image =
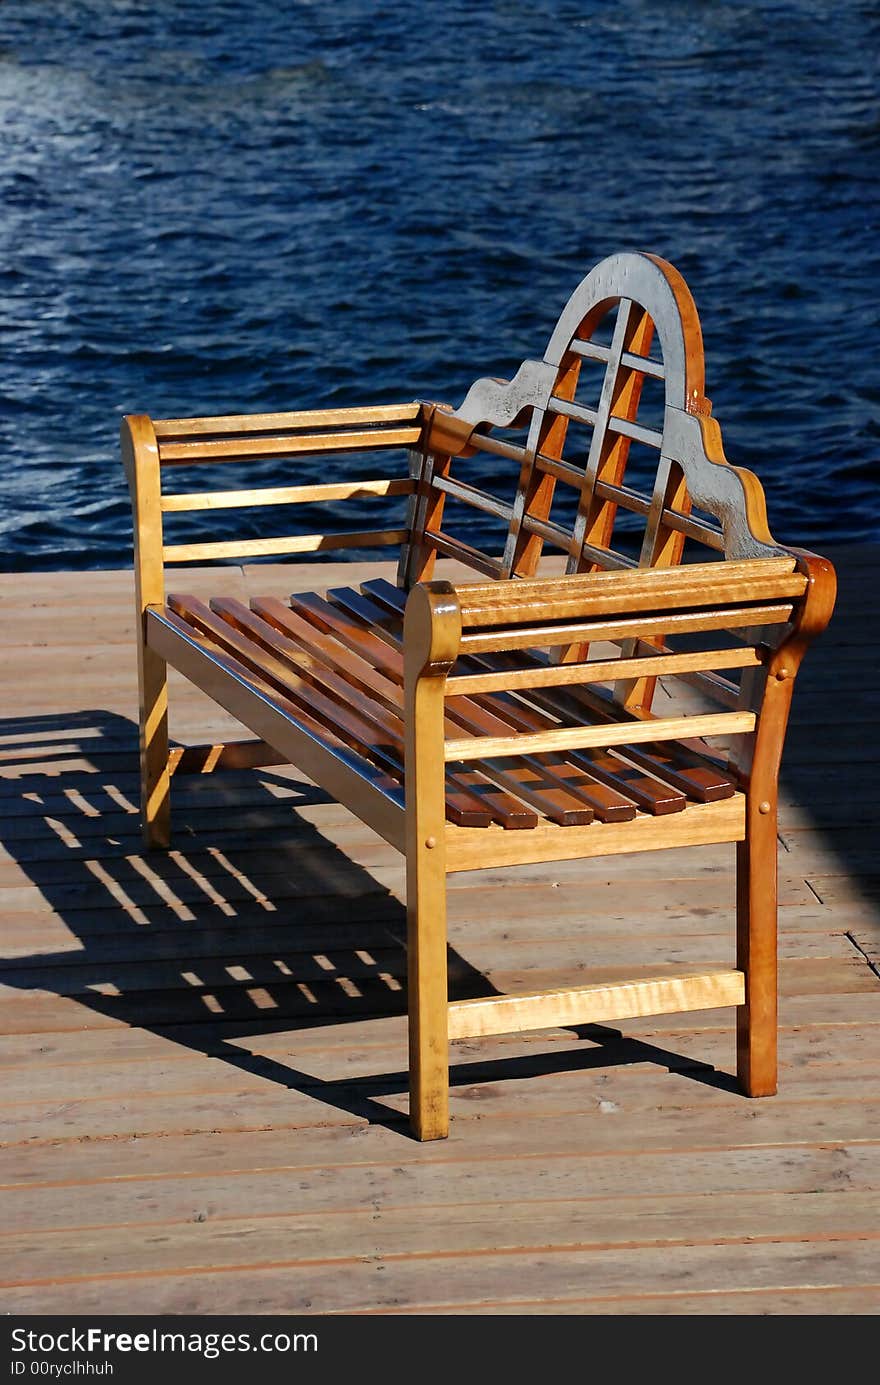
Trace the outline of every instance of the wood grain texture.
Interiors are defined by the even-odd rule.
[[[466,1000],[453,1003],[449,1009],[449,1039],[460,1039],[554,1027],[560,1025],[604,1023],[616,1019],[743,1004],[745,990],[743,973],[730,970],[666,978],[652,978],[606,986],[590,986],[567,990],[500,996],[485,1000]]]
[[[189,493],[181,492],[162,495],[161,502],[162,513],[172,513],[285,504],[296,504],[376,497],[408,495],[414,491],[413,482],[407,479],[380,479],[359,481],[296,486],[266,487],[228,491],[216,491]]]

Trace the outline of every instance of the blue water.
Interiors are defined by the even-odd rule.
[[[583,272],[618,248],[655,249],[682,269],[701,308],[707,351],[707,387],[732,460],[753,466],[766,484],[771,524],[779,540],[809,544],[876,537],[880,528],[880,363],[877,292],[880,275],[880,18],[876,4],[809,0],[757,4],[678,0],[410,4],[268,0],[8,0],[0,8],[0,566],[6,569],[117,567],[130,561],[130,516],[115,440],[123,411],[171,416],[433,397],[458,402],[475,375],[510,373],[524,355],[540,355],[559,309]],[[297,477],[320,475],[321,461],[298,461]]]

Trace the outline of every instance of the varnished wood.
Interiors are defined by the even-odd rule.
[[[137,657],[138,661],[142,831],[147,848],[167,848],[170,842],[170,793],[167,667],[160,653],[146,644],[146,619],[149,606],[161,604],[164,598],[160,472],[156,437],[150,420],[145,416],[128,416],[122,421],[120,442],[122,459],[130,490],[133,518]]]
[[[743,1090],[750,1096],[773,1095],[777,1086],[777,826],[778,776],[795,678],[809,644],[829,623],[836,596],[836,576],[829,562],[813,555],[801,554],[798,561],[807,583],[806,595],[787,638],[781,642],[766,666],[744,684],[742,701],[758,708],[757,731],[752,743],[736,752],[735,760],[747,784],[746,834],[737,847],[737,964],[746,974],[746,994],[737,1019],[737,1072]]]
[[[383,530],[332,534],[319,534],[245,540],[213,541],[165,546],[162,552],[164,563],[200,562],[231,558],[260,557],[298,553],[311,553],[351,548],[366,548],[398,545],[406,536],[406,530]]]
[[[318,427],[340,427],[351,424],[389,424],[419,419],[422,407],[416,402],[398,405],[375,405],[363,407],[309,410],[256,414],[246,414],[154,420],[154,431],[158,439],[225,434],[257,434]]]
[[[743,972],[728,970],[669,977],[652,978],[615,985],[593,985],[572,989],[457,1001],[449,1006],[449,1039],[462,1039],[560,1026],[606,1023],[613,1020],[742,1004],[745,990]]]
[[[243,652],[251,666],[295,699],[303,680],[338,703],[338,709],[324,709],[323,719],[332,732],[335,719],[347,718],[352,712],[385,743],[402,756],[404,741],[402,696],[394,684],[351,656],[334,657],[329,641],[318,639],[319,658],[279,631],[276,624],[264,622],[259,615],[233,599],[211,601],[211,611],[234,629],[233,648]],[[508,828],[535,825],[537,819],[523,811],[521,803],[505,794],[498,793],[479,766],[465,771],[453,766],[446,774],[446,809],[451,820],[462,825],[486,825],[493,820]],[[198,617],[201,627],[217,634],[222,644],[230,638],[224,629],[202,613]],[[307,624],[294,618],[283,623],[290,632]],[[315,648],[317,642],[306,634],[303,641]],[[372,752],[369,743],[359,742],[369,756]]]
[[[469,585],[461,594],[463,628],[529,621],[537,617],[550,600],[553,619],[602,612],[669,610],[727,602],[733,604],[803,595],[807,584],[802,574],[795,572],[795,559],[783,557],[756,562],[696,564],[678,568],[641,570],[624,573],[593,573],[568,577],[525,580],[509,584],[486,583]]]
[[[630,676],[674,674],[680,675],[692,671],[759,666],[762,657],[754,648],[746,647],[741,649],[718,649],[701,653],[642,655],[630,659],[594,660],[584,663],[537,666],[495,673],[456,675],[449,676],[446,685],[447,695],[536,688],[575,684],[603,683]]]
[[[453,589],[436,584],[432,592],[421,586],[414,589],[407,604],[405,631],[407,936],[408,940],[410,1120],[416,1135],[424,1141],[448,1136],[448,1078],[446,885],[446,829],[443,784],[438,768],[443,762],[444,726],[443,681],[454,661],[460,638],[460,613]]]
[[[329,451],[350,452],[388,448],[407,448],[420,440],[420,428],[414,427],[294,434],[283,436],[264,436],[244,439],[235,437],[194,441],[170,441],[160,446],[161,465],[189,465],[197,463],[239,461],[256,458],[322,454]]]
[[[336,804],[309,790],[299,770],[237,772],[173,781],[175,854],[141,853],[138,838],[131,571],[2,573],[3,833],[0,892],[6,958],[20,954],[19,981],[5,964],[0,1050],[3,1067],[4,1307],[13,1314],[130,1312],[164,1315],[185,1301],[193,1313],[521,1314],[876,1314],[880,1005],[878,980],[846,932],[872,950],[878,747],[871,733],[873,645],[865,639],[880,562],[878,545],[836,549],[842,595],[831,628],[799,671],[779,784],[779,940],[779,1097],[749,1102],[731,1087],[733,1011],[727,1008],[453,1042],[450,1140],[421,1144],[406,1138],[404,993],[369,977],[383,971],[404,985],[403,919],[400,856]],[[451,877],[449,895],[450,999],[618,983],[623,978],[732,967],[733,847],[723,845]],[[277,593],[393,572],[390,562],[270,566],[249,575],[252,589]],[[222,740],[220,708],[207,709],[197,687],[174,678],[171,727],[178,740]],[[232,571],[217,571],[214,590],[243,593]],[[363,997],[347,996],[335,976],[352,976]],[[321,984],[315,952],[337,965]],[[111,981],[125,994],[112,999],[92,989]]]
[[[289,487],[264,487],[241,490],[167,494],[162,496],[161,507],[163,513],[173,513],[208,510],[337,501],[357,498],[410,495],[415,485],[408,479],[380,479],[351,482],[330,483]]]
[[[783,625],[791,618],[792,604],[757,604],[753,606],[722,607],[715,610],[675,611],[667,615],[637,616],[585,621],[563,621],[558,624],[544,624],[537,618],[529,625],[510,624],[490,632],[466,632],[462,637],[462,652],[473,654],[493,651],[526,649],[603,641],[617,642],[632,637],[648,639],[654,636],[666,636],[704,631],[748,629],[753,626]]]
[[[292,705],[254,673],[237,666],[235,660],[211,650],[195,631],[170,613],[151,608],[147,612],[147,644],[245,724],[313,778],[399,850],[405,850],[403,797],[386,775],[352,753],[342,741],[327,734],[326,729],[311,719],[302,707]]]
[[[555,478],[551,470],[536,468],[535,456],[557,460],[562,458],[568,432],[568,420],[566,414],[541,408],[534,411],[531,421],[504,552],[503,576],[526,576],[534,575],[541,555],[543,541],[539,526],[549,520],[555,488]],[[577,357],[573,357],[560,369],[552,386],[558,399],[573,400],[578,386],[581,364]]]
[[[679,739],[684,736],[735,735],[755,730],[756,714],[749,712],[732,712],[676,718],[664,718],[616,727],[611,725],[561,729],[504,737],[481,736],[470,739],[447,740],[445,752],[447,760],[489,759],[504,755],[619,745]]]
[[[594,822],[585,827],[559,827],[543,822],[530,832],[510,833],[494,827],[483,829],[460,828],[450,823],[446,824],[447,867],[450,872],[466,871],[549,861],[562,861],[743,840],[745,835],[745,795],[738,793],[713,802],[690,805],[686,812],[657,817],[641,813],[628,822]]]

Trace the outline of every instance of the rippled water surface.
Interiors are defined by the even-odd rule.
[[[658,251],[684,271],[703,314],[708,386],[731,459],[752,465],[766,483],[772,528],[781,540],[805,543],[877,537],[880,374],[877,340],[880,18],[875,4],[805,0],[761,4],[659,0],[568,4],[539,0],[417,5],[279,0],[18,0],[0,7],[0,425],[0,565],[7,569],[121,566],[130,560],[130,516],[116,444],[119,415],[130,410],[168,416],[433,397],[458,402],[474,375],[510,373],[524,355],[541,355],[560,307],[583,273],[608,252],[633,246]],[[324,463],[302,460],[297,476],[319,476]]]

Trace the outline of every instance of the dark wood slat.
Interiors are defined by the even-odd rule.
[[[618,752],[631,762],[699,802],[711,802],[730,797],[736,792],[737,785],[733,777],[708,765],[696,754],[690,759],[689,748],[678,742],[653,743],[646,749],[640,746],[624,746]]]
[[[340,587],[327,592],[334,604],[362,623],[364,634],[374,629],[383,632],[396,649],[400,650],[402,630],[399,611],[390,611],[374,603],[353,589]],[[483,786],[482,793],[495,805],[501,816],[502,825],[509,827],[531,827],[537,825],[537,820],[533,813],[525,813],[522,803],[506,794],[499,795],[496,785],[502,782],[501,776],[480,761],[470,767],[472,775],[476,774],[478,784],[483,777],[491,783]],[[503,778],[503,787],[519,795],[515,776],[507,776]],[[447,715],[467,731],[470,727],[447,708]],[[531,795],[523,794],[525,800],[544,811]],[[583,823],[582,814],[576,821]],[[460,773],[460,768],[456,767],[456,773]],[[573,823],[575,818],[567,820]]]
[[[402,622],[399,614],[390,611],[374,602],[371,598],[352,588],[332,588],[327,591],[328,600],[361,621],[367,629],[375,628],[393,641],[396,647],[402,648]]]
[[[375,666],[402,684],[404,671],[402,655],[399,646],[366,629],[363,624],[338,606],[313,593],[298,593],[290,597],[291,609],[315,624],[321,630],[331,632],[348,647],[366,659],[375,662]]]
[[[530,830],[538,825],[538,814],[521,799],[507,791],[507,786],[494,782],[494,776],[488,775],[482,761],[470,764],[453,764],[447,767],[447,778],[450,770],[454,771],[455,779],[467,789],[491,814],[492,818],[506,830]]]
[[[685,804],[682,796],[703,803],[730,797],[736,790],[735,780],[707,758],[678,743],[616,748],[614,752],[568,752],[553,759],[533,757],[544,772],[557,773],[568,763],[581,778],[576,787],[602,820],[623,820],[634,815],[634,803],[647,812],[659,814],[681,811]],[[527,731],[548,728],[556,723],[545,718],[534,720],[535,709],[570,724],[585,720],[613,721],[638,717],[601,696],[576,687],[573,691],[532,689],[515,700],[523,703],[518,722],[495,695],[465,700],[501,717],[510,727]],[[407,595],[381,578],[361,585],[361,594],[349,589],[335,589],[329,594],[338,608],[346,612],[367,631],[367,627],[382,632],[388,648],[398,641],[400,616]],[[493,669],[522,666],[522,654],[469,656],[460,662],[463,669]],[[647,773],[634,776],[633,767]],[[533,712],[526,711],[526,696]],[[450,697],[450,704],[461,701]]]
[[[470,699],[471,704],[477,708],[478,733],[507,735],[511,730],[528,732],[553,727],[556,723],[503,695]],[[563,792],[573,793],[582,804],[586,803],[603,822],[619,822],[632,820],[637,812],[632,800],[606,786],[591,780],[581,767],[572,765],[568,776],[569,784],[561,786]],[[555,778],[557,767],[564,766],[570,757],[562,755],[521,757],[549,778]],[[457,698],[450,698],[449,703],[458,702]]]
[[[651,743],[644,745],[615,747],[614,754],[645,770],[668,787],[698,802],[711,802],[732,796],[736,789],[735,779],[714,761],[677,742]],[[531,703],[570,724],[583,723],[585,710],[592,721],[640,720],[635,714],[584,688],[575,688],[574,692],[551,689],[529,689],[528,698]],[[473,657],[476,666],[488,672],[522,666],[522,659],[509,655],[489,654]],[[534,662],[545,662],[533,655]]]
[[[256,597],[251,599],[250,608],[262,620],[287,636],[307,652],[341,674],[357,687],[367,692],[380,703],[392,710],[400,710],[402,703],[401,684],[382,672],[377,666],[302,616],[276,597]],[[221,601],[215,600],[210,605],[221,611]]]
[[[594,819],[593,803],[587,795],[569,786],[546,765],[535,757],[518,756],[490,762],[478,762],[486,773],[494,777],[533,804],[542,815],[560,825],[586,825]],[[507,734],[512,724],[497,714],[497,709],[478,699],[450,698],[447,702],[447,713],[461,728],[475,735],[488,734]]]
[[[569,762],[572,768],[590,788],[591,801],[599,800],[603,807],[597,807],[597,814],[607,821],[629,820],[634,815],[633,802],[646,811],[659,815],[686,809],[686,797],[681,793],[663,787],[642,775],[636,775],[622,762],[614,758],[610,751],[581,751],[555,757],[550,763]],[[496,706],[503,700],[513,726],[526,732],[554,728],[558,723],[526,703],[525,699],[507,699],[503,694],[492,701]]]
[[[647,775],[633,772],[631,766],[610,751],[604,752],[573,752],[570,758],[576,764],[582,761],[589,774],[600,782],[634,800],[643,810],[656,815],[663,815],[684,810],[688,804],[686,794],[670,785],[663,784]]]

